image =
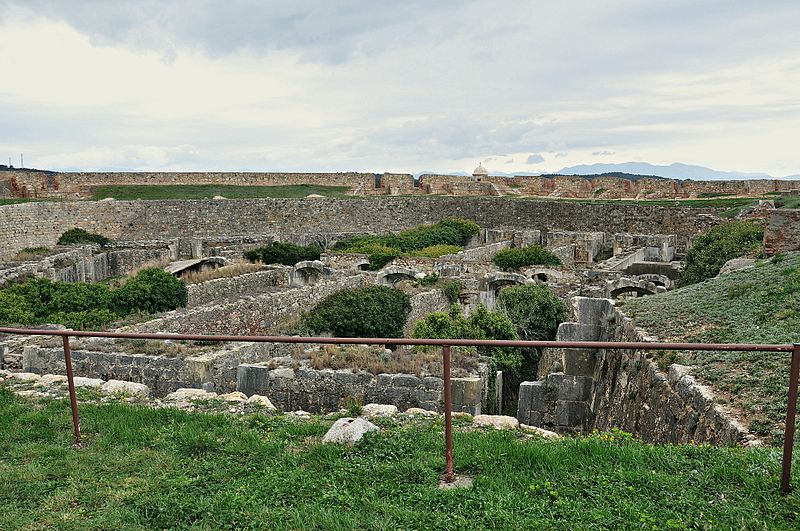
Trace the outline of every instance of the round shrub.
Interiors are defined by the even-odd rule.
[[[411,308],[410,297],[402,291],[384,286],[372,286],[364,288],[343,291],[333,294],[324,299],[313,309],[303,316],[301,326],[314,334],[330,334],[336,337],[402,337],[405,323]]]
[[[91,243],[98,244],[101,246],[105,246],[109,244],[111,240],[99,234],[90,233],[83,229],[79,228],[73,228],[63,233],[57,242],[60,245],[78,244]]]
[[[556,255],[544,248],[538,245],[532,245],[522,248],[514,248],[501,250],[495,254],[492,260],[494,264],[504,271],[511,271],[521,269],[519,268],[535,265],[560,265],[562,262]]]
[[[120,316],[138,312],[153,313],[172,310],[180,306],[185,306],[187,302],[187,291],[184,283],[177,279],[171,274],[159,268],[146,268],[138,273],[120,288],[112,292],[112,307]]]
[[[244,253],[244,257],[253,263],[258,261],[268,264],[279,264],[292,266],[299,262],[309,260],[319,260],[321,253],[321,248],[317,246],[301,246],[290,243],[272,242],[267,246],[251,250]]]
[[[0,323],[15,325],[27,325],[35,322],[35,316],[28,306],[26,300],[21,296],[4,290],[0,292]]]
[[[763,246],[764,228],[761,223],[750,221],[733,221],[713,227],[706,233],[694,240],[693,245],[687,254],[686,263],[679,276],[678,285],[684,286],[700,282],[716,276],[724,264],[730,259],[746,256],[756,256]]]

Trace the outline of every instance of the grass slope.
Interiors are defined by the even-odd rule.
[[[319,443],[332,421],[318,418],[308,421],[258,415],[242,417],[193,413],[120,404],[81,405],[82,426],[88,443],[78,450],[72,448],[68,401],[23,399],[0,387],[0,528],[117,529],[479,529],[612,529],[627,528],[668,529],[795,528],[800,517],[800,500],[795,493],[785,497],[779,493],[779,454],[776,450],[642,444],[620,433],[553,441],[521,438],[518,432],[483,432],[456,430],[455,463],[458,472],[474,475],[475,483],[471,490],[441,491],[436,485],[443,466],[443,439],[440,420],[411,426],[381,420],[384,433],[350,448]],[[800,482],[800,471],[795,467],[794,483]]]
[[[340,198],[344,198],[348,187],[336,186],[298,185],[270,186],[205,185],[204,185],[122,185],[118,186],[102,186],[94,189],[92,199],[98,200],[110,197],[119,200],[172,200],[183,199],[187,200],[210,199],[217,195],[230,199],[263,198],[302,198],[311,194]]]
[[[755,266],[662,294],[624,301],[622,310],[640,326],[664,340],[716,342],[788,343],[800,341],[800,251],[760,262]],[[774,443],[781,443],[788,392],[788,372],[791,355],[784,353],[744,353],[701,352],[697,353],[666,353],[661,358],[665,364],[675,361],[696,367],[694,373],[721,393],[733,408],[739,411],[753,432],[772,437]]]

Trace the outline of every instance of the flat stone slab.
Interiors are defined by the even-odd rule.
[[[559,438],[560,436],[558,433],[535,426],[532,426],[524,424],[520,424],[519,428],[524,431],[534,433],[544,438]]]
[[[501,415],[478,415],[473,417],[472,424],[477,427],[491,427],[497,429],[517,429],[520,425],[518,419],[509,416]]]
[[[439,488],[445,490],[471,488],[473,484],[473,478],[469,476],[464,475],[454,474],[453,480],[450,482],[447,481],[444,475],[440,477]]]
[[[363,418],[349,418],[345,417],[337,420],[323,437],[322,443],[332,443],[352,445],[356,442],[362,439],[365,434],[370,432],[379,431],[378,427],[367,420]]]
[[[101,390],[107,394],[121,394],[132,395],[137,397],[146,398],[150,396],[150,389],[146,385],[139,383],[116,380],[110,380],[101,386]]]
[[[103,380],[94,378],[80,377],[74,377],[74,383],[75,387],[101,388],[104,384]]]
[[[433,417],[438,416],[437,412],[416,407],[411,407],[406,410],[405,413],[411,415],[416,415],[428,417]]]
[[[393,405],[371,403],[363,406],[361,412],[361,416],[368,418],[385,417],[397,414],[398,408]]]
[[[43,386],[47,386],[55,384],[66,383],[67,381],[67,376],[50,374],[44,374],[39,380],[37,385]]]
[[[21,381],[28,382],[37,382],[40,380],[41,376],[37,374],[24,372],[17,373],[10,373],[10,377]]]
[[[180,401],[203,400],[215,398],[217,397],[216,393],[211,393],[202,389],[192,388],[181,388],[165,396],[164,401]]]

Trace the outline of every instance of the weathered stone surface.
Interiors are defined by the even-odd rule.
[[[103,380],[95,378],[79,377],[75,376],[74,379],[74,384],[76,387],[101,388],[104,384]]]
[[[438,412],[415,407],[413,407],[406,409],[405,413],[411,415],[417,415],[421,416],[430,417],[438,416]]]
[[[378,427],[370,422],[362,418],[342,418],[337,420],[323,437],[322,443],[332,443],[352,445],[363,438],[366,433],[379,431]]]
[[[726,262],[722,267],[719,272],[718,276],[724,275],[740,269],[751,267],[755,265],[756,261],[755,259],[747,258],[735,258]]]
[[[260,406],[268,410],[274,410],[276,409],[268,397],[259,395],[252,395],[247,399],[247,403]]]
[[[544,438],[559,438],[560,436],[558,433],[535,426],[524,424],[521,423],[519,426],[522,430],[534,433]]]
[[[215,393],[209,393],[202,389],[192,388],[181,388],[165,396],[164,401],[182,401],[201,400],[205,400],[218,397]]]
[[[765,253],[769,256],[788,251],[800,250],[800,209],[777,209],[768,211],[766,221],[764,241]]]
[[[248,397],[244,393],[237,391],[226,393],[226,394],[219,395],[219,399],[230,402],[244,402],[248,400]]]
[[[46,374],[41,376],[41,377],[37,383],[37,385],[44,386],[49,386],[54,384],[67,383],[67,377],[63,375]]]
[[[477,427],[491,427],[497,429],[517,429],[520,424],[516,418],[503,415],[489,415],[483,414],[474,416],[472,420],[472,424]]]
[[[18,372],[16,373],[11,373],[10,377],[21,381],[32,382],[38,382],[41,377],[37,374],[26,372]]]
[[[478,377],[468,377],[464,378],[451,378],[451,390],[453,407],[453,411],[460,411],[469,413],[472,415],[479,415],[481,412],[483,385],[482,379]]]
[[[146,385],[138,383],[118,380],[110,380],[102,385],[101,390],[107,394],[117,394],[130,395],[136,397],[147,398],[150,394],[150,390]]]
[[[371,403],[363,406],[361,410],[361,415],[367,418],[372,418],[390,416],[397,414],[398,408],[393,405]]]

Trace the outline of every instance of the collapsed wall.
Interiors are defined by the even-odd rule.
[[[673,364],[666,375],[643,351],[580,349],[547,349],[540,363],[541,380],[533,382],[524,382],[520,385],[518,415],[519,422],[563,432],[586,433],[594,429],[605,430],[615,427],[631,432],[651,442],[707,442],[719,444],[748,444],[754,439],[744,427],[726,414],[714,400],[708,388],[697,383],[685,367]],[[578,297],[573,300],[575,307],[575,322],[560,324],[556,340],[563,341],[647,341],[646,337],[610,300]]]
[[[800,209],[772,209],[767,212],[764,242],[765,253],[769,256],[784,252],[800,250]]]

